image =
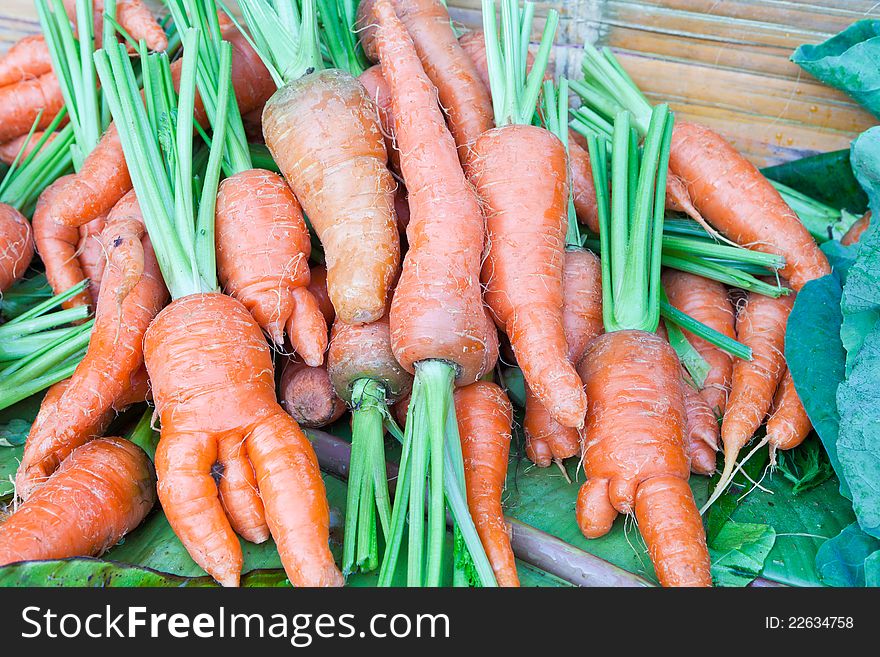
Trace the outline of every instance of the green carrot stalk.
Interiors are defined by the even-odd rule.
[[[147,453],[151,460],[154,460],[158,439],[152,427],[153,411],[149,406],[143,413],[138,422],[128,436],[128,440],[137,445]]]
[[[370,65],[359,44],[355,26],[357,3],[351,0],[317,0],[321,38],[321,42],[328,54],[329,59],[333,67],[349,72],[352,76],[356,77],[365,71]]]
[[[770,182],[797,215],[803,224],[818,243],[841,238],[859,217],[843,209],[837,209],[823,203],[777,181],[770,180]]]

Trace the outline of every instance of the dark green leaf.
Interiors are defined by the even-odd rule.
[[[728,521],[709,545],[712,562],[712,576],[716,586],[744,587],[759,576],[776,539],[776,533],[771,526]]]
[[[183,577],[122,563],[85,558],[63,560],[24,562],[0,568],[0,587],[17,587],[28,586],[55,587],[59,586],[78,587],[153,587],[198,588],[219,586],[209,577],[204,575],[199,577]],[[253,571],[242,577],[241,585],[245,587],[282,587],[290,586],[283,569]]]
[[[833,274],[807,283],[798,295],[788,321],[785,344],[785,355],[798,394],[810,419],[824,446],[831,463],[841,480],[842,494],[850,496],[842,475],[837,453],[837,444],[840,419],[837,408],[836,398],[838,386],[844,379],[845,353],[839,337],[842,318],[840,307],[842,291],[837,277]]]
[[[851,144],[851,152],[850,156],[853,173],[869,199],[869,206],[873,208],[880,208],[880,127],[874,127],[867,130],[857,137]]]
[[[865,586],[875,588],[880,587],[880,550],[877,550],[866,559],[864,564],[865,576]]]
[[[876,116],[880,118],[880,68],[876,65],[880,58],[880,21],[867,19],[854,23],[837,35],[819,44],[806,44],[799,47],[790,58],[816,78],[847,93]]]
[[[18,418],[14,418],[0,425],[0,448],[7,447],[16,447],[24,444],[31,426],[31,422]]]
[[[823,585],[845,587],[865,586],[865,560],[880,549],[880,540],[868,535],[860,529],[857,523],[852,523],[841,531],[839,535],[825,542],[816,554],[816,567]]]
[[[778,471],[793,485],[792,494],[796,496],[819,485],[833,476],[834,471],[827,455],[815,434],[811,434],[802,444],[792,450],[780,451],[777,455],[777,463]]]
[[[867,209],[868,199],[855,177],[851,167],[849,149],[814,155],[761,170],[768,178],[778,181],[834,208],[842,208],[854,213],[861,214]]]
[[[853,367],[848,377],[838,388],[837,401],[840,414],[840,432],[837,444],[837,450],[844,477],[852,494],[853,506],[861,528],[868,534],[880,538],[880,325],[877,325],[867,336],[860,350],[853,360]]]

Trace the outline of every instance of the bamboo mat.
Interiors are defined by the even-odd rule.
[[[552,2],[537,2],[536,36],[544,26],[541,18],[551,6],[561,11],[561,21],[553,56],[557,71],[578,79],[582,45],[585,40],[613,48],[630,74],[653,101],[667,100],[682,118],[706,123],[727,137],[759,166],[773,164],[818,152],[847,148],[852,137],[876,122],[841,93],[819,84],[787,59],[798,44],[820,42],[862,17],[880,18],[880,3],[872,0],[559,0]],[[39,29],[32,0],[0,0],[0,52],[14,41]],[[480,26],[479,0],[447,0],[454,19],[466,27]]]

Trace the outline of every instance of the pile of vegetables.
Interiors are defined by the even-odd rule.
[[[549,10],[537,45],[530,47],[536,8],[531,2],[482,0],[483,31],[461,33],[440,0],[239,0],[236,14],[215,0],[165,0],[161,18],[139,0],[35,0],[43,34],[24,38],[0,58],[0,155],[7,163],[0,192],[0,584],[83,583],[100,571],[103,582],[141,583],[246,585],[508,586],[558,584],[742,586],[761,576],[790,584],[880,584],[880,392],[880,241],[864,205],[880,203],[880,137],[872,129],[853,142],[852,153],[816,156],[761,172],[711,128],[679,120],[664,102],[652,106],[611,52],[584,43],[583,76],[555,79],[549,63],[560,16]],[[880,117],[874,89],[855,85],[880,46],[879,23],[864,20],[823,45],[801,47],[793,57],[810,73],[847,91]],[[823,495],[819,526],[797,514],[811,496]],[[770,558],[786,549],[807,560]]]

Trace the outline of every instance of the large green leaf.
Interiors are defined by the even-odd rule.
[[[880,21],[865,19],[853,24],[840,33],[819,44],[806,44],[799,47],[790,58],[816,78],[847,93],[875,115],[880,118],[880,68],[876,65],[880,58]]]
[[[842,150],[805,157],[761,170],[767,177],[782,183],[832,207],[845,209],[853,213],[861,214],[867,209],[868,199],[855,177],[851,166],[849,150]]]
[[[836,275],[832,274],[820,279],[809,281],[798,294],[787,324],[785,347],[785,356],[798,394],[810,419],[824,446],[834,469],[841,478],[842,494],[849,496],[837,456],[837,443],[840,419],[836,402],[837,387],[844,379],[845,361],[846,355],[840,340],[840,329],[843,320],[840,308],[842,288]]]
[[[852,523],[843,529],[839,535],[829,540],[821,546],[816,556],[816,565],[821,581],[828,586],[849,587],[866,586],[865,560],[880,549],[880,540],[870,536],[861,530],[857,523]]]
[[[0,427],[8,427],[30,425],[35,418],[44,393],[39,393],[16,404],[6,409],[0,410]],[[12,480],[18,468],[23,452],[23,445],[12,447],[0,447],[0,502],[8,498],[13,494]]]
[[[712,577],[716,586],[740,587],[747,585],[760,575],[766,559],[774,545],[776,538],[775,530],[767,525],[729,521],[721,529],[709,545],[712,562]]]
[[[870,535],[880,538],[880,448],[880,323],[868,335],[853,361],[853,368],[846,380],[838,387],[837,402],[840,414],[840,434],[837,443],[838,456],[853,499],[853,506],[861,528]]]
[[[96,559],[76,558],[65,560],[39,561],[14,564],[0,568],[0,587],[41,586],[45,587],[64,586],[105,588],[103,587],[195,587],[199,588],[219,586],[209,576],[193,577],[183,577],[122,563]],[[245,587],[277,587],[290,586],[283,569],[252,571],[242,578],[241,585]]]

